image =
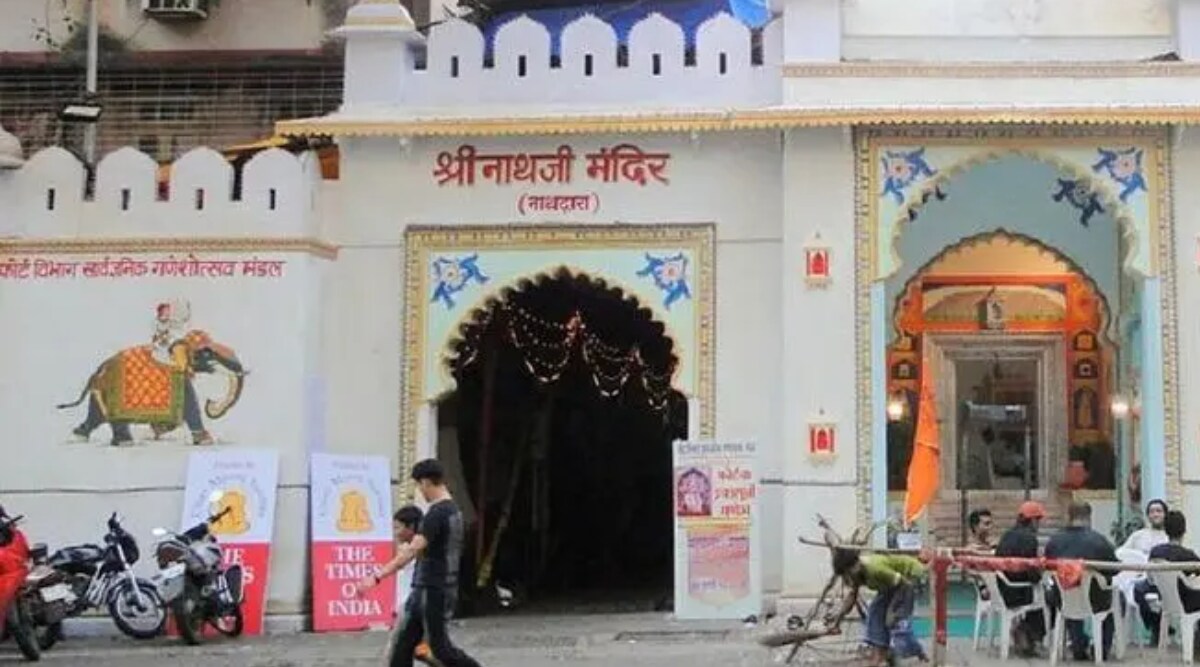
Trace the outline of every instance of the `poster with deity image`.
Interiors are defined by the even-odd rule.
[[[762,612],[757,444],[750,442],[676,441],[674,445],[674,469],[672,493],[675,519],[675,614],[681,619],[739,619]]]
[[[244,588],[242,608],[245,621],[245,635],[262,634],[265,615],[271,547],[273,539],[279,468],[278,451],[268,449],[232,448],[193,452],[189,458],[181,524],[181,529],[187,529],[223,512],[222,517],[209,527],[221,545],[225,565],[237,564],[242,567]],[[219,499],[213,502],[214,492],[219,492]]]
[[[395,602],[396,577],[389,578],[365,594],[359,595],[355,587],[358,581],[374,573],[393,556],[390,464],[386,457],[314,454],[311,459],[311,498],[313,602],[313,628],[315,632],[360,630],[391,625]]]

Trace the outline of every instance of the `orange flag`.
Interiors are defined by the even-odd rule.
[[[921,387],[915,436],[913,450],[907,475],[907,490],[905,499],[904,520],[906,525],[911,525],[927,508],[935,496],[940,482],[939,477],[940,444],[938,422],[932,375],[926,367],[921,372]]]

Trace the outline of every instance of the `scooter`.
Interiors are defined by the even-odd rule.
[[[156,547],[156,556],[160,570],[157,581],[162,598],[168,606],[180,635],[188,645],[200,644],[203,627],[208,624],[227,637],[237,637],[244,631],[244,619],[241,605],[243,597],[243,571],[241,565],[224,566],[221,547],[211,532],[211,526],[230,512],[230,507],[181,533],[175,533],[159,527],[152,532],[160,539]],[[216,492],[209,498],[212,503],[218,503],[224,494]]]
[[[7,609],[0,609],[0,613],[4,613],[6,617],[3,636],[0,636],[0,641],[10,637],[14,640],[26,661],[40,661],[41,652],[35,633],[35,623],[30,609],[31,597],[35,594],[28,581],[29,570],[27,565],[23,576],[25,580]],[[4,529],[14,528],[23,519],[22,515],[15,517],[0,517]]]

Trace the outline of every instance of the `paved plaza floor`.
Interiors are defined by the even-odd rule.
[[[455,638],[486,667],[542,667],[572,665],[590,667],[762,667],[781,663],[779,657],[756,645],[755,637],[764,630],[731,623],[675,621],[661,614],[634,614],[542,617],[518,615],[462,621],[454,630]],[[200,647],[187,647],[166,639],[142,642],[119,639],[68,639],[44,656],[41,664],[98,667],[149,667],[153,666],[224,667],[379,667],[387,634],[376,632],[330,635],[295,634],[212,642]],[[1048,661],[1012,659],[1005,663],[993,654],[972,652],[969,640],[953,640],[948,666],[1049,665]],[[801,652],[795,665],[853,665],[848,647],[834,643],[822,649]],[[1121,664],[1130,665],[1182,664],[1178,647],[1160,661],[1156,651],[1134,649]],[[0,665],[23,663],[13,644],[0,645]]]

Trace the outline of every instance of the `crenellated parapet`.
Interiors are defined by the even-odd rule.
[[[772,22],[758,34],[725,12],[716,14],[698,27],[693,36],[685,35],[681,26],[660,14],[652,14],[630,27],[626,39],[619,39],[615,27],[593,15],[581,16],[553,36],[544,24],[523,15],[500,26],[490,40],[473,24],[455,19],[432,26],[425,37],[419,33],[401,5],[389,2],[363,2],[351,9],[345,25],[336,32],[347,40],[345,112],[404,107],[415,111],[467,105],[516,108],[541,107],[701,108],[770,104],[780,99],[781,21]]]
[[[219,153],[204,147],[186,153],[168,167],[162,167],[147,155],[129,147],[108,154],[96,166],[94,183],[89,194],[86,168],[75,155],[61,148],[51,147],[34,154],[19,168],[0,171],[0,236],[20,239],[190,238],[313,238],[319,236],[319,221],[316,212],[320,168],[313,153],[299,157],[278,148],[261,152],[237,170]]]

